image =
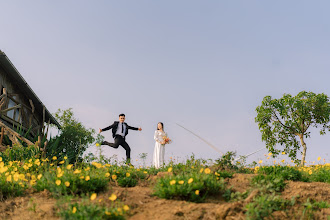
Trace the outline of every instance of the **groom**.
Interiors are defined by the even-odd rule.
[[[101,131],[106,131],[112,129],[112,135],[114,139],[114,143],[110,143],[106,141],[103,141],[101,145],[108,145],[114,148],[118,148],[120,144],[126,151],[126,163],[129,164],[130,164],[130,154],[131,150],[129,146],[125,140],[126,135],[128,134],[128,130],[130,129],[133,130],[137,130],[141,131],[143,129],[129,126],[128,124],[124,122],[125,120],[125,114],[120,114],[119,117],[119,121],[116,121],[111,125],[103,129],[99,129],[99,133],[103,132]]]

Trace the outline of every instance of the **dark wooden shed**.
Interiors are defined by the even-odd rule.
[[[60,128],[60,125],[33,91],[6,55],[5,53],[0,50],[0,125],[1,129],[0,144],[1,146],[4,135],[7,135],[13,143],[19,143],[18,139],[27,143],[31,144],[32,139],[36,138],[37,136],[45,134],[45,123],[53,124]],[[22,137],[18,132],[17,134],[18,128],[22,131],[29,134],[27,138]]]

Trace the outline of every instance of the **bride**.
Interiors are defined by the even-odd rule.
[[[166,135],[164,131],[164,127],[162,122],[159,122],[157,125],[157,130],[155,131],[154,138],[156,142],[155,141],[155,145],[153,157],[153,163],[154,167],[158,169],[159,168],[164,165],[165,144],[165,140],[162,138],[166,136]]]

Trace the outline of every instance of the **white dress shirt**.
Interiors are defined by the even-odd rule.
[[[125,137],[126,125],[123,123],[119,122],[118,125],[117,132],[116,130],[116,135],[121,135],[119,136]],[[122,127],[122,123],[123,125],[123,130]]]

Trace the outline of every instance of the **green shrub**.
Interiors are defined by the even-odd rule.
[[[275,175],[267,175],[259,174],[251,179],[251,183],[255,186],[270,192],[279,192],[283,191],[286,184],[283,177]]]
[[[246,214],[247,219],[260,220],[264,219],[265,217],[269,216],[275,211],[281,210],[285,210],[288,206],[293,205],[294,205],[295,201],[295,200],[290,201],[282,199],[281,197],[274,194],[274,193],[272,194],[264,194],[254,198],[252,202],[247,204],[245,207],[247,211]]]
[[[259,174],[274,175],[281,177],[285,180],[300,181],[304,180],[302,173],[296,167],[282,166],[261,166],[258,171]]]
[[[58,215],[64,219],[69,220],[83,219],[104,220],[121,220],[125,219],[124,216],[125,212],[124,208],[120,207],[115,207],[113,206],[107,207],[97,204],[91,202],[91,201],[86,200],[86,199],[79,203],[77,202],[71,203],[68,205],[58,205],[59,210]]]
[[[321,167],[315,170],[314,171],[311,175],[308,176],[308,179],[313,182],[323,182],[330,183],[330,167],[324,166]]]
[[[195,202],[203,202],[207,196],[212,195],[220,194],[225,192],[225,184],[223,178],[219,178],[213,174],[196,173],[187,175],[187,174],[172,176],[167,176],[158,180],[155,186],[153,194],[161,198],[185,200]]]
[[[55,118],[61,125],[60,134],[50,140],[47,146],[47,156],[50,160],[54,155],[61,160],[64,156],[68,156],[68,161],[72,164],[78,161],[83,161],[82,156],[90,144],[94,142],[95,138],[94,137],[95,133],[94,129],[88,129],[80,122],[75,118],[74,119],[74,114],[71,108],[70,109],[64,110],[59,109],[55,114]]]
[[[223,178],[232,178],[234,173],[233,172],[229,172],[224,170],[225,171],[217,171],[218,175]]]
[[[34,145],[33,145],[26,147],[25,147],[21,145],[14,145],[11,147],[6,149],[5,151],[1,152],[0,151],[0,156],[4,162],[15,161],[21,161],[32,158],[40,158],[41,152],[39,147]]]
[[[0,200],[6,199],[10,197],[20,196],[24,194],[24,192],[27,187],[25,182],[18,180],[19,181],[15,181],[13,176],[11,175],[6,176],[2,174],[0,176]]]
[[[108,172],[112,175],[116,175],[116,179],[115,180],[111,178],[112,180],[117,182],[119,186],[124,187],[132,187],[136,186],[139,180],[142,180],[146,178],[148,174],[148,173],[146,170],[142,169],[134,169],[133,167],[125,166],[121,166],[113,165],[108,168]]]
[[[129,177],[124,177],[122,178],[118,178],[118,185],[122,187],[132,187],[136,186],[138,182],[137,178]]]
[[[317,202],[308,198],[306,202],[302,205],[304,206],[303,215],[302,217],[307,217],[307,219],[314,219],[314,212],[323,208],[330,208],[330,204],[328,202],[324,201]]]
[[[42,178],[37,181],[34,187],[37,191],[41,191],[45,189],[49,190],[54,196],[73,194],[73,195],[86,193],[89,192],[98,192],[106,190],[108,186],[109,181],[105,174],[104,170],[93,168],[83,170],[79,169],[74,170],[69,170],[65,169],[57,169],[54,171],[45,172]]]

